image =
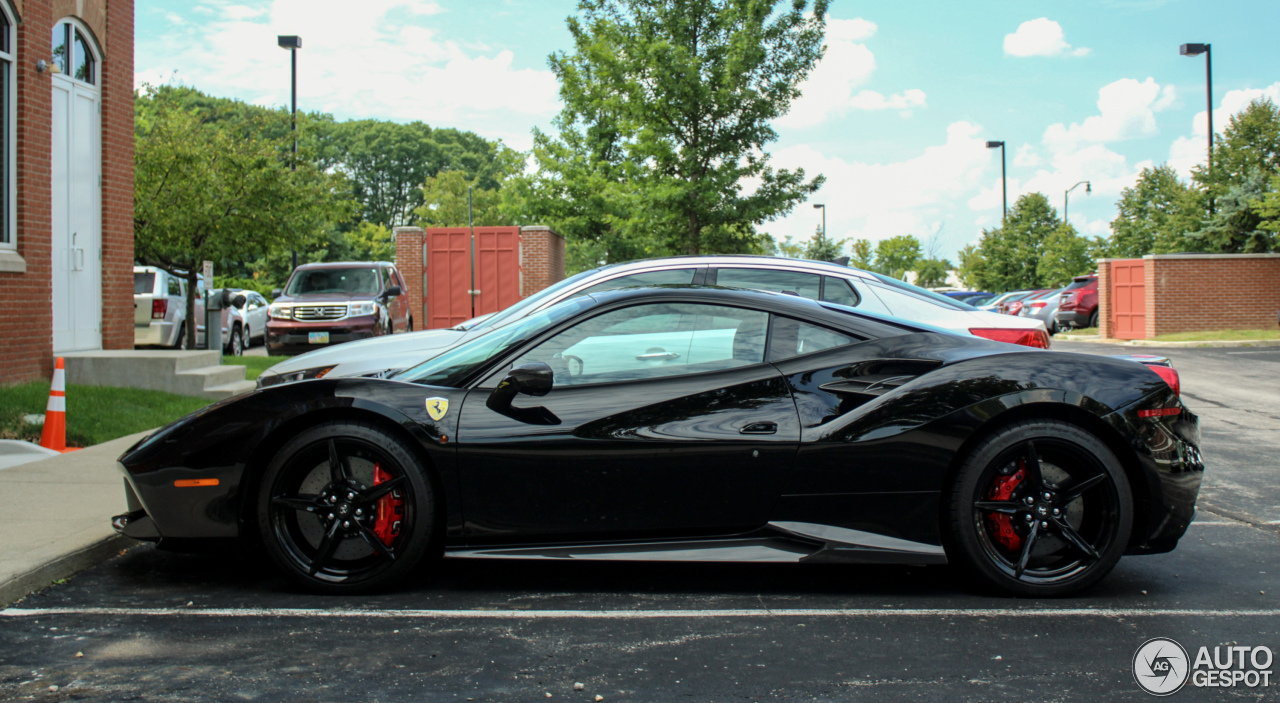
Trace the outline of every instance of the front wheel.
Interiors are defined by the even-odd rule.
[[[290,577],[315,591],[338,594],[368,591],[388,587],[412,571],[429,549],[435,522],[435,496],[422,466],[404,441],[374,424],[359,422],[329,422],[307,430],[285,444],[267,469],[258,502],[258,521],[261,538],[272,561]]]
[[[244,337],[241,327],[237,324],[233,328],[231,332],[226,351],[230,356],[242,356],[245,350]]]
[[[946,527],[948,555],[984,583],[1012,595],[1035,597],[1066,595],[1094,585],[1111,571],[1126,548],[1133,525],[1133,502],[1129,484],[1117,458],[1103,442],[1082,428],[1058,420],[1017,421],[991,434],[961,465],[948,496]]]

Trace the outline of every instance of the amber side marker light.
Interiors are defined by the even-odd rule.
[[[179,488],[186,487],[210,487],[219,485],[219,479],[214,478],[212,479],[192,479],[178,480],[174,481],[174,486]]]

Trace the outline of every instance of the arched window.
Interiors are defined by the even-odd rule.
[[[89,44],[89,40],[81,30],[69,21],[63,21],[54,26],[52,37],[52,61],[58,71],[76,80],[93,85],[97,85],[97,61],[94,53]]]
[[[16,213],[14,202],[16,193],[15,174],[15,159],[16,123],[15,106],[16,98],[14,61],[15,55],[15,21],[5,1],[0,0],[0,248],[14,248],[16,244],[14,234]]]

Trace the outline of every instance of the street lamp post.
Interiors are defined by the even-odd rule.
[[[1000,148],[1001,152],[1002,166],[1002,195],[1003,213],[1002,224],[1007,221],[1008,212],[1007,201],[1007,176],[1005,152],[1005,141],[986,141],[986,148]]]
[[[1205,57],[1206,81],[1206,97],[1208,124],[1208,158],[1207,163],[1209,176],[1212,177],[1214,136],[1213,121],[1212,75],[1211,66],[1211,45],[1207,43],[1185,43],[1180,46],[1180,55],[1194,57],[1203,53]],[[1209,204],[1209,209],[1211,216],[1215,209],[1212,195],[1210,195]]]
[[[1077,187],[1082,184],[1086,185],[1086,194],[1091,193],[1091,182],[1087,180],[1077,183],[1064,191],[1063,223],[1068,225],[1068,215],[1069,193]]]
[[[291,129],[293,136],[291,170],[296,171],[297,159],[297,135],[296,131],[297,95],[297,50],[301,48],[301,40],[299,35],[278,35],[278,47],[290,50],[291,60]],[[292,268],[297,269],[297,254],[296,249],[291,252],[292,256]]]
[[[816,209],[822,209],[822,238],[825,242],[826,236],[826,215],[825,204],[815,204],[812,206]]]

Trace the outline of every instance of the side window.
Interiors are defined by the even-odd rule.
[[[696,272],[695,268],[643,272],[604,281],[581,291],[575,295],[580,295],[629,287],[661,285],[692,284]]]
[[[182,296],[182,287],[179,280],[171,276],[166,276],[167,286],[167,294],[171,296]]]
[[[763,362],[768,316],[765,312],[720,306],[676,303],[639,305],[609,312],[579,323],[544,342],[520,357],[513,363],[545,362],[553,368],[557,387],[664,377],[734,368]]]
[[[875,291],[888,307],[892,315],[907,320],[935,324],[944,324],[949,316],[949,309],[910,294],[878,286],[874,286]]]
[[[859,303],[858,307],[862,310],[889,316],[893,314],[876,293],[869,284],[856,279],[848,282],[854,289],[859,298]]]
[[[824,277],[822,300],[850,307],[857,307],[860,301],[858,294],[847,280],[834,277]]]
[[[778,361],[800,355],[856,343],[861,340],[851,335],[790,318],[775,316],[769,352],[769,361]]]
[[[788,292],[813,300],[819,299],[820,275],[789,271],[758,269],[721,268],[717,270],[716,284],[722,286],[778,292]]]

